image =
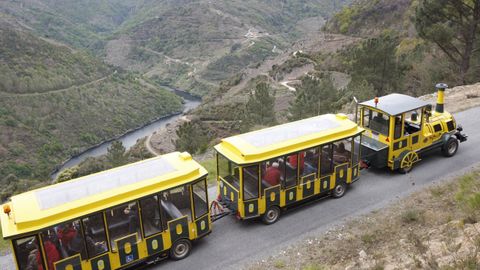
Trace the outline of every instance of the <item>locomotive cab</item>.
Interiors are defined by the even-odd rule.
[[[362,158],[368,166],[373,166],[378,168],[387,167],[393,170],[399,170],[402,174],[410,171],[415,163],[420,162],[420,153],[435,148],[441,149],[443,154],[448,157],[455,155],[457,151],[459,143],[466,141],[467,136],[461,133],[462,128],[458,127],[453,116],[444,110],[444,90],[448,88],[446,84],[437,84],[438,98],[435,111],[432,111],[432,106],[423,100],[402,94],[392,94],[360,103],[358,107],[359,125],[366,130],[362,136]]]

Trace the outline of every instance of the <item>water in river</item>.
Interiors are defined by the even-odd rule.
[[[165,127],[166,125],[175,121],[182,115],[177,113],[177,115],[167,116],[133,131],[129,132],[118,138],[127,149],[135,145],[138,139],[148,136],[158,130]],[[109,141],[87,150],[79,155],[71,158],[66,162],[55,172],[51,175],[52,179],[55,179],[58,173],[63,170],[79,164],[88,157],[95,157],[103,155],[107,153],[107,150],[113,142]],[[170,89],[176,94],[182,97],[185,100],[183,112],[186,112],[191,109],[195,108],[200,105],[201,101],[200,99],[182,91]]]

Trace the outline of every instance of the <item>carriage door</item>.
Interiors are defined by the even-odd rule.
[[[243,190],[243,194],[244,208],[245,218],[253,217],[259,215],[258,199],[259,197],[259,165],[257,164],[255,165],[247,166],[242,168],[242,172],[243,180],[242,184]]]
[[[299,163],[300,185],[299,191],[302,195],[302,199],[307,198],[315,194],[315,183],[317,178],[317,174],[319,161],[319,148],[313,148],[308,150],[300,152],[299,155]]]
[[[117,251],[119,265],[124,266],[132,263],[139,259],[139,253],[137,244],[140,240],[141,233],[138,210],[138,206],[136,202],[132,202],[111,209],[106,211],[106,216],[108,227],[108,234],[110,241],[113,250]]]

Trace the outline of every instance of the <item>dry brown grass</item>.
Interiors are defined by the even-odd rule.
[[[341,226],[315,238],[308,238],[284,251],[279,255],[271,257],[263,262],[258,262],[250,265],[248,269],[406,269],[480,269],[480,223],[475,223],[480,215],[480,206],[475,205],[480,185],[480,169],[451,181],[424,189],[413,194],[392,206],[352,220]],[[475,208],[469,207],[465,208],[466,201]]]

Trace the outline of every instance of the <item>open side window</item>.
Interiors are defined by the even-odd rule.
[[[150,196],[139,200],[141,211],[141,216],[144,234],[145,237],[148,237],[152,235],[161,232],[166,228],[162,228],[162,223],[161,218],[159,198],[156,194],[155,196]]]
[[[198,219],[204,215],[208,212],[208,195],[206,185],[206,179],[204,178],[197,182],[192,185],[193,195],[194,205],[195,219]]]
[[[140,238],[140,226],[138,208],[137,202],[131,202],[110,209],[106,211],[106,216],[108,227],[108,233],[113,249],[115,244],[115,240],[131,234],[137,233],[138,238]]]
[[[186,216],[188,217],[188,221],[191,222],[192,220],[190,192],[188,184],[183,186],[178,187],[165,191],[161,192],[160,199],[160,204],[162,212],[165,214],[165,218],[162,218],[164,228],[167,228],[167,222]]]
[[[243,167],[243,199],[246,200],[254,199],[259,197],[259,165],[257,164],[255,165],[254,165]]]
[[[45,266],[39,243],[38,236],[30,236],[15,240],[13,240],[13,245],[17,263],[19,270],[41,269],[45,269],[44,266]]]

